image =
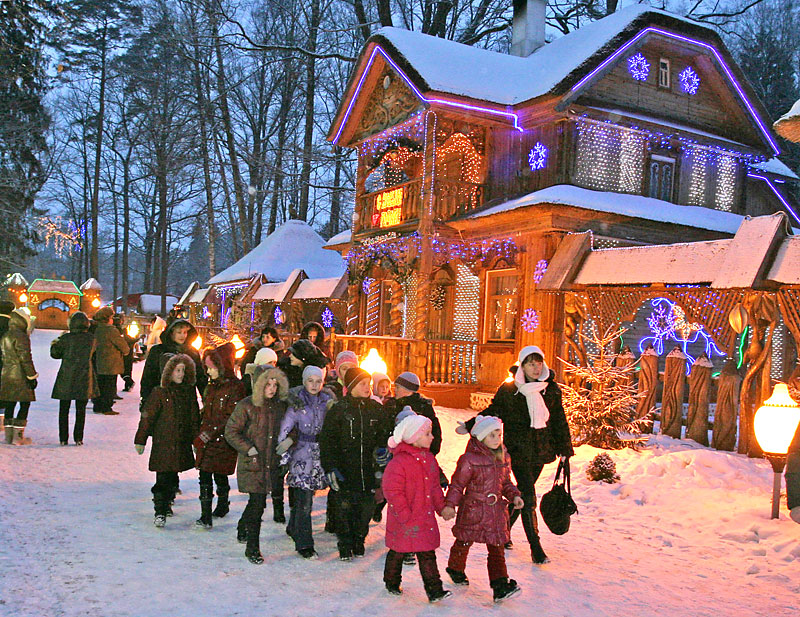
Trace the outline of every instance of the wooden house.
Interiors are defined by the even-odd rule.
[[[564,295],[537,292],[537,287],[567,233],[592,231],[594,249],[731,238],[745,217],[782,211],[799,227],[798,211],[780,185],[798,178],[779,161],[780,147],[762,104],[718,35],[707,26],[642,5],[631,6],[545,45],[542,0],[529,0],[519,5],[511,54],[502,54],[396,28],[381,28],[365,43],[327,137],[332,143],[359,151],[352,230],[330,240],[327,246],[342,252],[348,262],[349,304],[345,337],[339,337],[339,347],[378,347],[390,359],[390,371],[416,370],[427,384],[443,383],[448,393],[496,388],[522,345],[538,344],[551,359],[563,350],[565,321]]]

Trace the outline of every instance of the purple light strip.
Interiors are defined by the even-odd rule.
[[[516,113],[504,111],[437,98],[426,98],[411,81],[404,72],[387,54],[379,45],[375,45],[366,66],[358,83],[336,134],[332,141],[337,143],[363,85],[365,79],[377,53],[380,53],[383,57],[401,77],[418,98],[425,103],[434,103],[501,116],[513,121],[514,128],[523,133],[523,129],[519,123],[519,119]]]
[[[779,200],[784,206],[792,215],[799,224],[800,222],[800,217],[794,210],[788,202],[782,195],[778,190],[772,183],[769,178],[760,175],[748,173],[747,176],[748,177],[759,179],[765,182],[775,194]]]
[[[571,89],[572,93],[576,91],[612,62],[616,60],[625,50],[649,32],[653,32],[699,46],[710,51],[714,56],[755,120],[776,155],[780,154],[780,150],[743,91],[740,85],[717,50],[711,45],[701,41],[654,27],[648,27],[641,31],[582,79]]]

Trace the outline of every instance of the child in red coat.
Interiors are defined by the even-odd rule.
[[[384,579],[388,593],[400,596],[403,559],[406,553],[416,553],[426,593],[430,602],[436,602],[451,595],[449,591],[444,590],[436,562],[435,550],[440,544],[440,536],[435,514],[441,514],[444,504],[443,492],[439,482],[439,466],[429,448],[433,439],[431,419],[411,413],[397,424],[388,444],[393,450],[393,457],[387,466],[382,479],[383,492],[388,504],[386,527],[386,545],[389,549],[385,560]]]
[[[458,514],[452,531],[456,540],[451,550],[446,571],[456,585],[466,585],[470,584],[464,572],[470,547],[474,542],[487,543],[488,555],[487,566],[495,603],[518,593],[521,589],[515,580],[509,579],[505,561],[504,546],[510,537],[508,525],[509,517],[507,502],[511,502],[516,510],[524,506],[520,492],[510,479],[510,458],[503,444],[503,423],[498,417],[481,415],[455,430],[464,435],[471,423],[470,438],[465,452],[459,459],[445,499],[446,507],[441,511],[444,519],[452,518],[458,506]]]

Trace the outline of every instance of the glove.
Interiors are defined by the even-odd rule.
[[[256,446],[252,446],[247,452],[247,456],[252,457],[254,457],[258,455],[258,450],[254,447]]]
[[[142,455],[144,453],[145,447],[144,445],[139,444],[135,444],[135,449],[138,455]]]
[[[29,379],[28,382],[30,389],[34,390],[37,388],[38,384],[38,380],[34,378],[35,379]]]
[[[205,444],[209,442],[210,440],[210,436],[207,432],[202,432],[198,435],[198,439],[204,443]]]
[[[331,489],[338,492],[340,490],[340,486],[339,482],[344,480],[344,478],[337,468],[325,474]]]
[[[276,448],[276,452],[278,455],[282,455],[289,450],[290,447],[294,444],[294,440],[290,437],[288,437],[279,442]]]
[[[375,460],[377,465],[381,467],[385,467],[391,459],[392,455],[388,448],[381,447],[376,449],[375,454]]]
[[[441,469],[439,471],[439,483],[442,489],[446,490],[449,486],[449,481],[447,477]]]

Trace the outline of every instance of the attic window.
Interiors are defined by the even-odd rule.
[[[670,61],[664,58],[660,58],[659,63],[659,87],[665,88],[669,89],[671,87],[670,78]]]

